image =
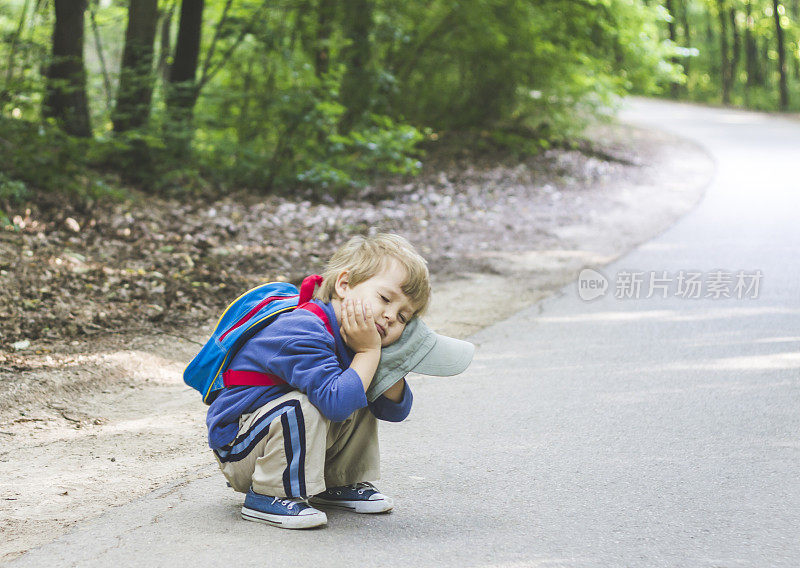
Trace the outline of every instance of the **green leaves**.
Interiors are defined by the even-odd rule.
[[[423,138],[423,134],[414,127],[395,123],[389,116],[372,114],[370,118],[371,124],[363,129],[354,131],[345,135],[332,134],[318,150],[320,154],[319,158],[311,162],[308,168],[297,175],[297,181],[310,186],[317,186],[336,195],[340,195],[349,189],[361,187],[378,174],[407,175],[414,175],[419,172],[422,165],[417,156],[416,146]]]
[[[69,189],[93,195],[113,193],[112,184],[96,184],[85,168],[98,168],[153,193],[174,187],[186,191],[227,190],[294,191],[298,186],[341,196],[381,175],[414,175],[419,169],[421,132],[428,128],[441,132],[476,129],[503,133],[514,127],[535,131],[536,147],[577,134],[585,124],[612,111],[617,97],[633,89],[648,93],[681,76],[674,45],[661,42],[658,26],[671,17],[660,5],[641,0],[467,0],[455,4],[446,0],[310,0],[276,3],[259,0],[206,0],[202,18],[200,61],[197,80],[184,89],[164,82],[169,61],[173,64],[178,11],[161,21],[154,47],[161,80],[155,82],[149,124],[110,137],[110,102],[104,94],[114,79],[94,64],[102,56],[122,51],[127,5],[95,6],[92,23],[98,26],[85,48],[95,143],[81,144],[47,127],[42,140],[23,132],[26,147],[15,154],[10,168],[4,170],[10,179],[45,188]],[[21,14],[22,29],[15,24],[21,3],[16,0],[17,9],[0,13],[0,32],[7,38],[0,48],[10,55],[13,39],[18,61],[8,78],[5,110],[35,121],[42,90],[31,82],[36,65],[44,64],[50,28],[34,14]],[[33,42],[39,50],[22,48],[25,41]],[[186,106],[186,117],[173,109]],[[188,103],[175,106],[175,96]]]

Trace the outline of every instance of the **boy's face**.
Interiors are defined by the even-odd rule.
[[[408,297],[402,292],[401,287],[406,277],[405,269],[398,263],[394,261],[390,261],[383,270],[371,278],[351,287],[347,279],[347,272],[342,273],[337,280],[336,291],[340,299],[361,300],[363,304],[369,303],[372,307],[374,320],[381,339],[381,347],[386,347],[399,339],[407,322],[414,316],[414,310]]]

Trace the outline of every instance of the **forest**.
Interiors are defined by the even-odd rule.
[[[234,289],[245,289],[266,277],[292,279],[317,269],[324,252],[354,233],[369,231],[371,210],[388,225],[422,237],[434,203],[472,202],[485,213],[500,198],[487,187],[452,184],[438,165],[457,155],[459,172],[503,163],[505,177],[530,166],[537,183],[563,175],[559,159],[580,163],[595,159],[631,165],[585,134],[611,118],[626,95],[635,94],[792,112],[799,108],[797,0],[787,7],[772,0],[570,0],[341,0],[7,0],[0,5],[0,56],[6,64],[0,75],[0,317],[6,321],[0,343],[95,334],[142,321],[167,323],[210,317]],[[402,220],[399,204],[414,198],[428,204],[422,214]],[[434,253],[443,259],[450,254],[441,239]]]
[[[413,175],[419,170],[426,149],[446,137],[530,153],[577,138],[585,124],[611,115],[620,96],[637,93],[765,109],[800,109],[799,0],[787,6],[775,0],[470,0],[466,1],[328,0],[8,0],[0,6],[0,57],[7,63],[0,79],[2,162],[0,166],[0,218],[35,191],[94,197],[116,194],[126,184],[157,193],[224,192],[233,188],[264,192],[306,191],[334,199],[380,176]]]

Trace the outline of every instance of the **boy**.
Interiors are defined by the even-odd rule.
[[[425,312],[431,296],[427,264],[403,237],[381,234],[371,237],[354,237],[334,254],[327,267],[310,309],[298,309],[282,315],[247,341],[235,355],[229,367],[232,371],[270,373],[281,381],[272,386],[225,388],[208,409],[209,443],[228,482],[237,491],[246,493],[242,518],[285,528],[308,528],[327,523],[326,514],[308,504],[346,508],[363,514],[389,511],[394,503],[367,481],[379,478],[379,457],[376,419],[398,422],[408,417],[412,403],[412,395],[403,377],[409,370],[442,375],[461,373],[471,358],[473,345],[432,333],[415,317]],[[380,350],[392,346],[383,359]]]

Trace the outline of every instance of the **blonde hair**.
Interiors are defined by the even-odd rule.
[[[398,262],[405,270],[406,278],[401,287],[402,292],[408,297],[415,309],[415,315],[422,315],[427,309],[430,302],[430,279],[426,261],[416,251],[409,241],[398,235],[386,233],[380,233],[369,237],[355,236],[336,251],[329,261],[323,274],[323,281],[313,297],[328,302],[337,296],[335,289],[336,280],[342,272],[349,271],[349,286],[355,286],[373,277],[386,267],[387,260],[392,259]]]

